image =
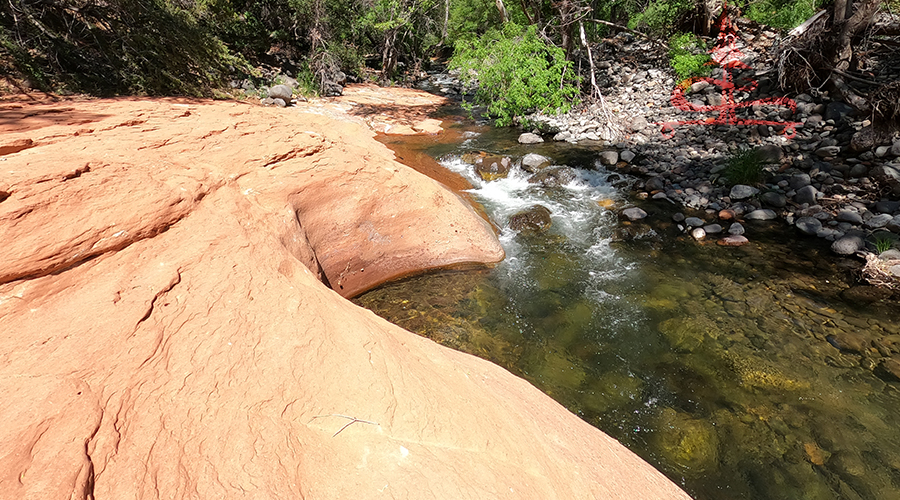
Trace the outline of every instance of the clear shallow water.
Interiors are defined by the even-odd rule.
[[[672,206],[646,205],[651,223],[625,225],[607,205],[627,204],[625,195],[612,186],[608,173],[594,165],[594,151],[548,145],[536,151],[579,169],[579,178],[567,187],[547,189],[528,184],[521,171],[504,180],[482,183],[460,157],[477,149],[519,157],[532,150],[517,147],[510,132],[479,128],[459,132],[457,144],[432,144],[427,148],[448,169],[468,177],[475,187],[470,193],[499,228],[508,259],[489,272],[435,274],[385,286],[359,297],[356,301],[401,326],[455,348],[489,359],[520,375],[652,463],[698,499],[900,499],[900,383],[882,380],[873,364],[900,345],[900,316],[895,303],[859,305],[842,300],[840,292],[851,284],[849,273],[816,242],[788,242],[778,226],[752,226],[748,232],[753,243],[742,248],[723,248],[682,238],[668,221]],[[511,214],[538,202],[551,210],[553,225],[546,234],[517,235],[505,227]]]

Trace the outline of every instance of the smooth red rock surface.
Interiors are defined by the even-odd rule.
[[[445,348],[388,323],[349,302],[323,284],[321,277],[346,297],[392,277],[427,267],[495,262],[503,255],[490,228],[470,207],[440,185],[393,161],[391,152],[373,140],[370,128],[297,109],[267,109],[240,103],[173,100],[76,100],[32,105],[22,102],[0,104],[0,148],[26,146],[0,160],[0,303],[0,499],[443,498],[623,499],[688,498],[680,489],[612,439],[587,424],[524,381],[483,360]]]

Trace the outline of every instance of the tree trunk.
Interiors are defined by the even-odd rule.
[[[508,13],[504,4],[502,0],[495,0],[495,4],[500,14],[502,23],[507,23],[509,19],[508,18]]]

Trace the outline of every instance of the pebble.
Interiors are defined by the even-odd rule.
[[[837,215],[836,220],[849,223],[858,225],[863,223],[863,219],[861,215],[856,212],[848,210],[841,210]]]
[[[818,191],[815,187],[811,185],[807,185],[799,189],[794,197],[795,203],[802,204],[815,205],[818,195]]]
[[[697,227],[699,228],[694,228],[691,232],[692,237],[696,240],[702,240],[707,235],[706,231],[702,228]]]
[[[734,222],[736,223],[732,223],[728,230],[728,233],[732,235],[743,235],[745,231],[745,228],[740,223]]]
[[[695,227],[701,227],[705,225],[705,221],[697,217],[687,217],[684,221],[685,225],[692,228]]]
[[[771,207],[778,208],[784,208],[787,203],[787,199],[784,195],[774,191],[769,191],[760,195],[760,201],[765,204]]]

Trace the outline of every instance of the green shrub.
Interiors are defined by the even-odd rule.
[[[757,2],[751,2],[744,8],[744,15],[751,20],[777,28],[791,29],[797,26],[813,15],[824,4],[824,0],[764,0]]]
[[[727,161],[726,166],[723,172],[723,176],[730,185],[742,184],[749,185],[756,184],[762,181],[764,176],[763,163],[758,151],[754,149],[749,149],[738,152],[730,157]]]
[[[700,77],[709,75],[712,67],[708,64],[711,60],[710,56],[706,51],[704,42],[698,37],[689,33],[681,33],[670,38],[669,47],[670,64],[675,71],[679,80],[683,80],[693,77]]]
[[[642,28],[654,33],[663,33],[670,30],[675,24],[679,17],[694,8],[694,0],[652,0],[642,12],[637,12],[631,16],[628,23],[628,27],[632,29],[638,29]]]
[[[514,118],[535,111],[568,111],[579,91],[565,76],[573,74],[571,62],[567,61],[562,49],[545,44],[537,35],[535,25],[523,27],[509,21],[499,30],[490,30],[477,40],[460,40],[450,61],[450,67],[459,70],[461,80],[468,85],[477,84],[475,102],[487,107],[487,115],[494,117],[498,126],[510,125]]]

